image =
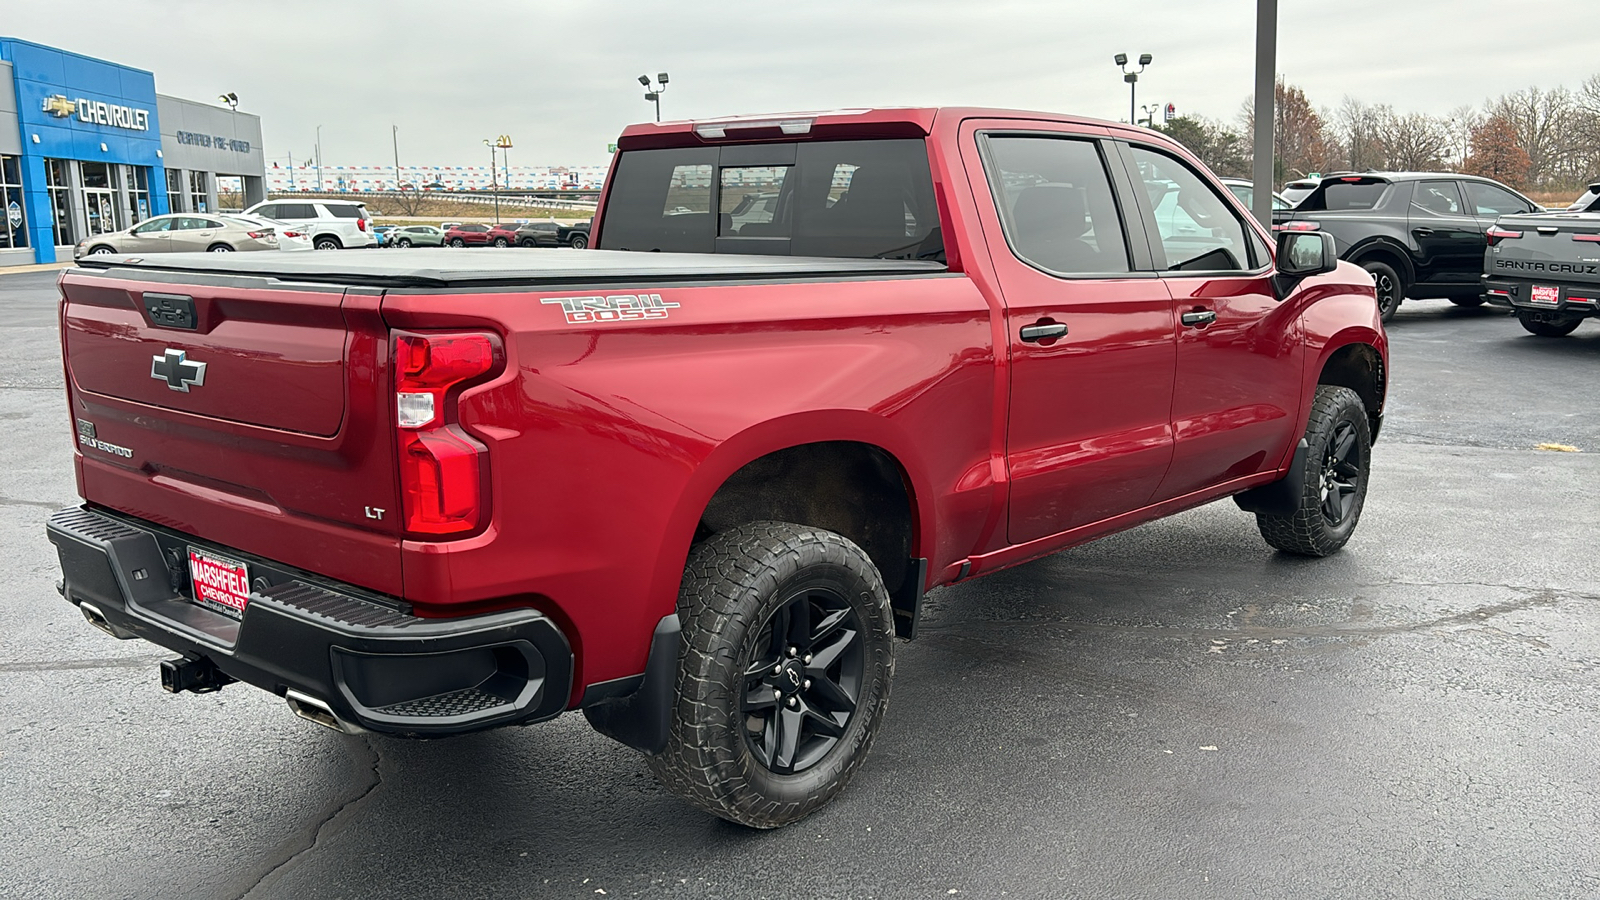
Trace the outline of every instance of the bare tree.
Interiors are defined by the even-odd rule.
[[[1377,134],[1378,129],[1374,108],[1366,106],[1358,99],[1346,96],[1333,117],[1333,127],[1342,151],[1347,168],[1353,171],[1361,171],[1383,167],[1382,157],[1383,153]]]
[[[1572,162],[1576,154],[1571,142],[1573,127],[1576,123],[1575,106],[1571,92],[1562,86],[1544,91],[1535,86],[1523,91],[1507,94],[1490,103],[1487,112],[1489,117],[1501,119],[1515,131],[1518,144],[1530,159],[1530,166],[1527,177],[1530,185],[1551,188],[1566,187],[1577,178]]]
[[[1448,149],[1450,141],[1447,127],[1443,121],[1423,113],[1398,113],[1391,107],[1385,105],[1374,108],[1377,131],[1377,142],[1383,151],[1383,168],[1394,171],[1434,171],[1443,168],[1443,159]]]
[[[1452,109],[1446,116],[1445,125],[1449,140],[1446,162],[1453,162],[1453,168],[1459,170],[1470,155],[1473,135],[1485,121],[1483,113],[1471,106],[1463,104]]]

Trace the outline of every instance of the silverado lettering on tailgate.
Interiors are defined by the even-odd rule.
[[[567,322],[574,324],[602,323],[667,318],[669,309],[679,307],[678,303],[666,301],[658,294],[613,294],[615,295],[552,298],[541,298],[541,304],[558,304],[563,308]]]

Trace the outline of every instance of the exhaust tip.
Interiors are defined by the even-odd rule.
[[[343,733],[357,733],[360,729],[340,719],[325,702],[294,690],[287,690],[285,696],[286,702],[295,715],[321,726]]]
[[[81,602],[77,605],[81,613],[88,622],[95,627],[114,637],[119,637],[106,619],[104,615],[98,608],[87,602]]]

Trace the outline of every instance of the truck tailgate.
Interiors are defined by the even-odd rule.
[[[78,447],[79,488],[85,500],[184,531],[195,537],[394,595],[403,593],[399,573],[399,503],[388,385],[388,333],[377,311],[382,293],[376,289],[273,284],[252,278],[158,274],[139,276],[71,269],[61,277],[63,349]]]
[[[1501,217],[1489,234],[1491,244],[1486,253],[1486,272],[1489,277],[1600,287],[1600,214],[1581,213],[1575,214],[1513,216]]]

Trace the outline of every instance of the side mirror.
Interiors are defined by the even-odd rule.
[[[1287,231],[1279,233],[1276,259],[1278,275],[1294,278],[1302,278],[1334,271],[1338,261],[1337,249],[1332,235],[1321,232]]]

